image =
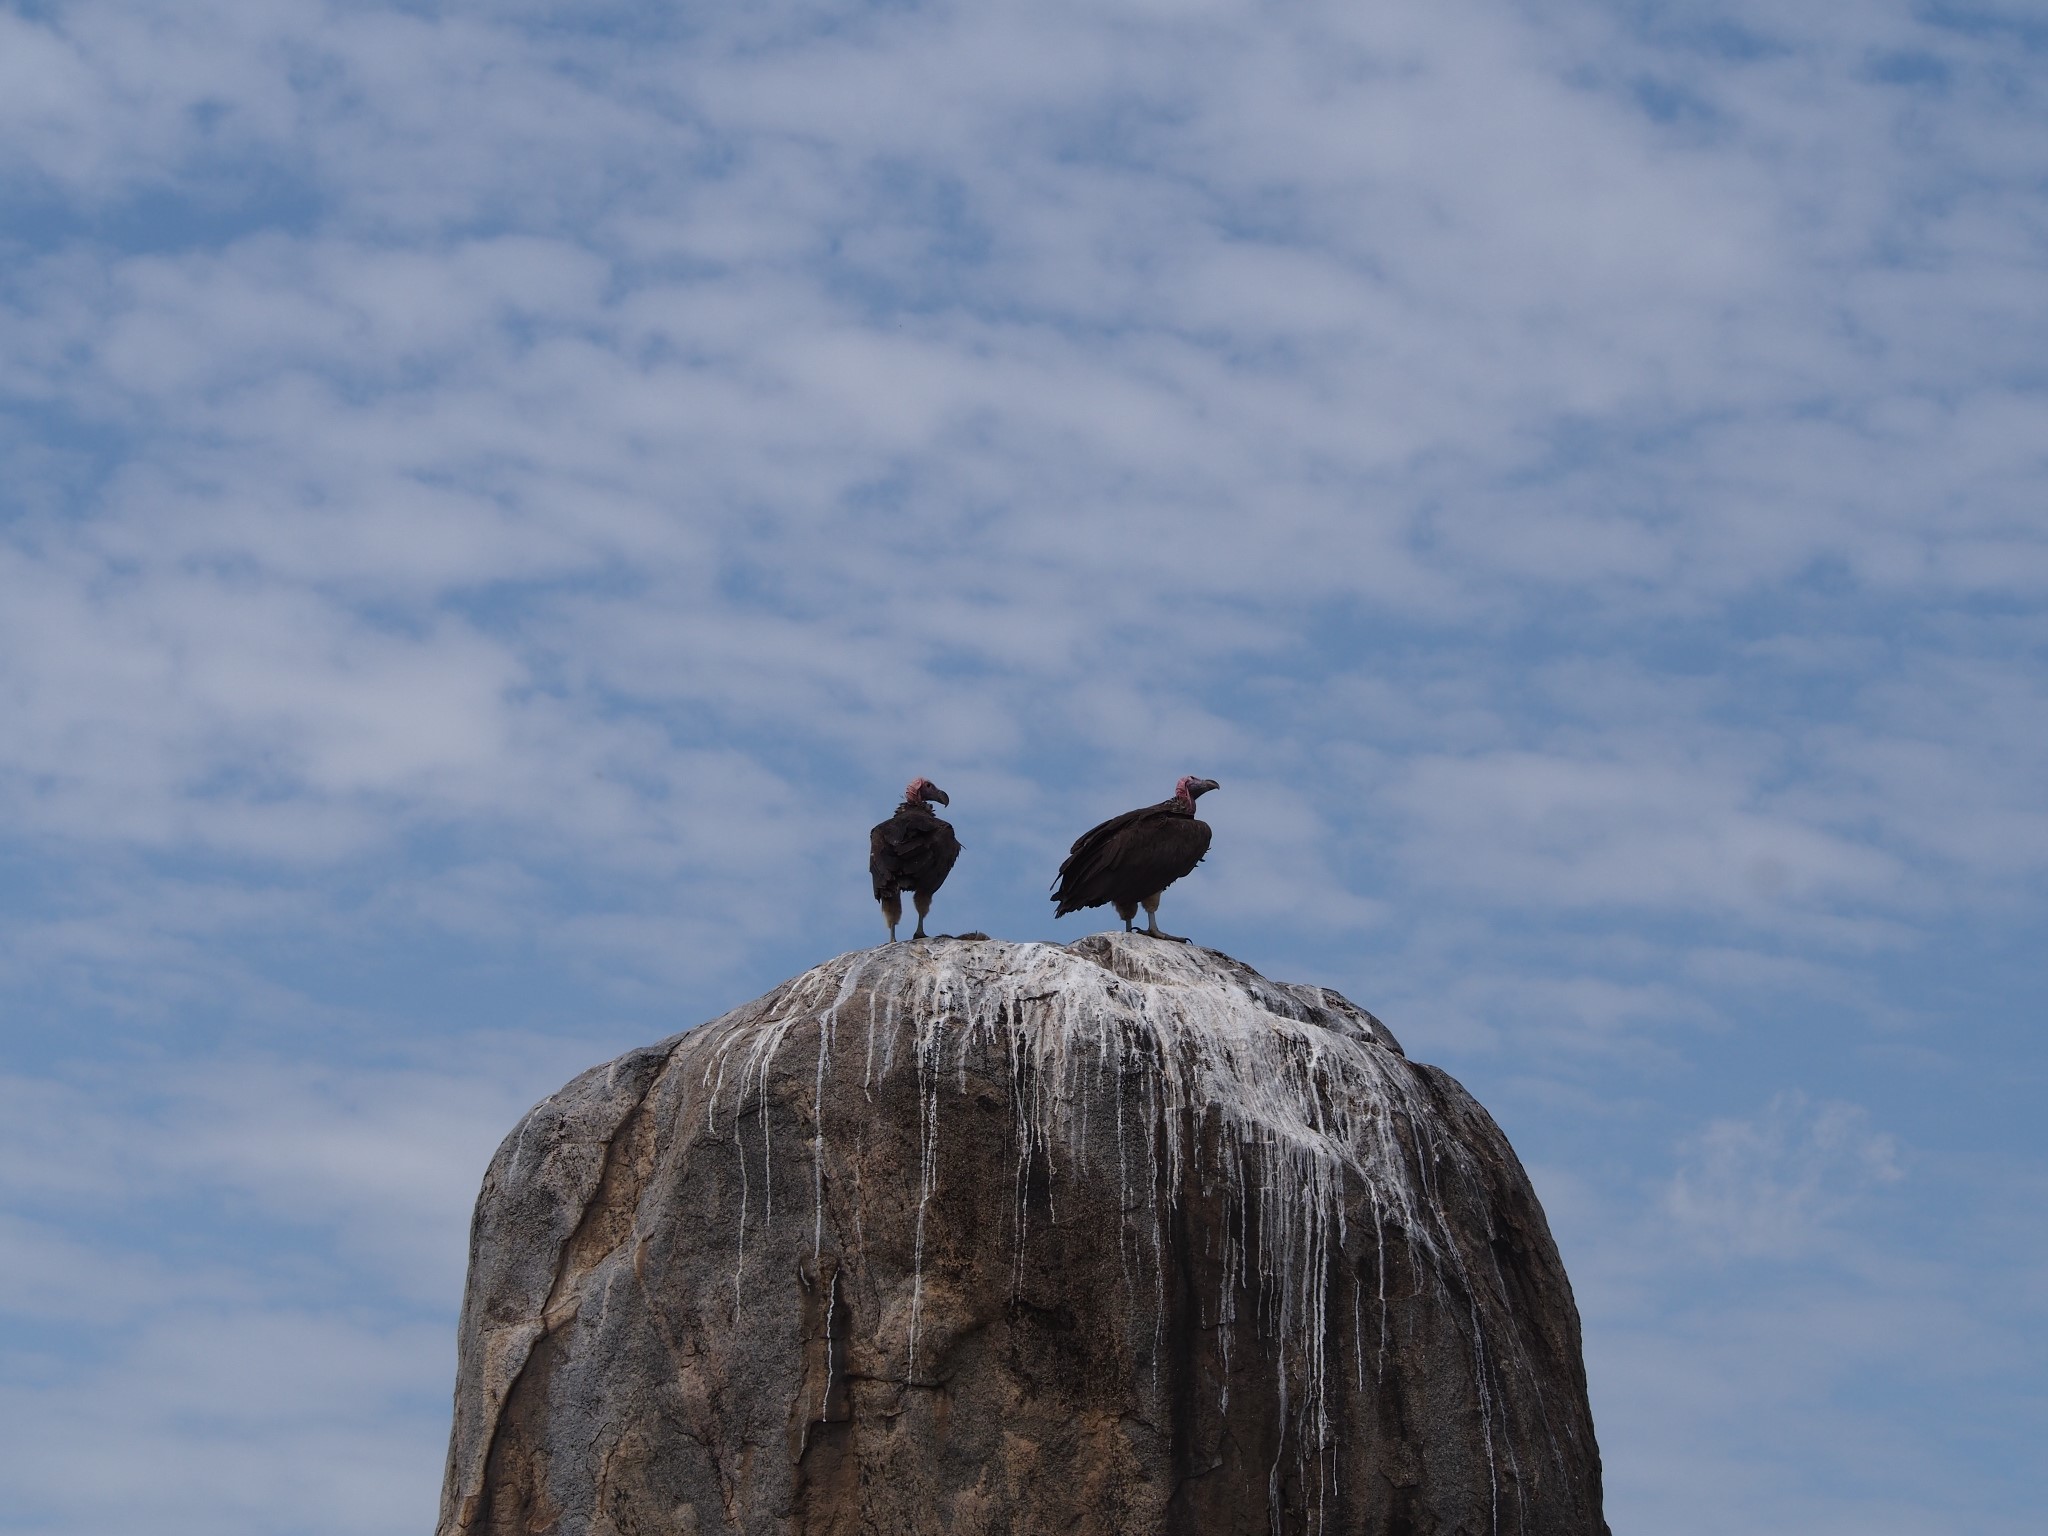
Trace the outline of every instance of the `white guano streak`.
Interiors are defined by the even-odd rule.
[[[1221,1182],[1227,1203],[1215,1320],[1224,1367],[1219,1411],[1226,1408],[1237,1289],[1247,1286],[1275,1335],[1279,1398],[1300,1455],[1324,1462],[1331,1450],[1330,1363],[1325,1354],[1333,1261],[1344,1252],[1347,1189],[1356,1191],[1375,1222],[1374,1273],[1351,1281],[1370,1288],[1380,1311],[1374,1376],[1385,1366],[1388,1301],[1382,1233],[1396,1228],[1442,1302],[1462,1291],[1490,1473],[1493,1469],[1499,1353],[1489,1349],[1474,1284],[1438,1192],[1444,1172],[1478,1181],[1474,1157],[1455,1137],[1434,1134],[1438,1112],[1412,1065],[1374,1038],[1369,1023],[1331,1008],[1337,1027],[1280,1011],[1307,1007],[1296,997],[1199,950],[1111,939],[1136,980],[1062,946],[1032,943],[903,943],[837,957],[786,984],[759,1015],[734,1021],[717,1042],[705,1067],[711,1125],[729,1088],[737,1146],[739,1112],[751,1098],[766,1122],[768,1078],[793,1030],[816,1027],[815,1095],[823,1099],[832,1045],[844,1015],[866,1028],[863,1085],[870,1094],[895,1068],[905,1033],[919,1088],[919,1167],[906,1381],[916,1373],[927,1208],[937,1182],[941,1086],[950,1074],[962,1090],[976,1050],[992,1050],[1009,1064],[1017,1141],[1013,1274],[1021,1274],[1032,1166],[1090,1162],[1089,1089],[1115,1081],[1118,1188],[1150,1183],[1154,1370],[1165,1309],[1164,1251],[1171,1210],[1192,1174]],[[826,1143],[822,1105],[813,1100],[813,1263],[823,1247]],[[1126,1169],[1125,1091],[1144,1107],[1131,1134],[1150,1168]],[[1193,1167],[1205,1117],[1213,1114],[1222,1137],[1216,1166]],[[744,1271],[748,1184],[743,1170],[736,1304]],[[1364,1358],[1355,1339],[1353,1367],[1363,1388]]]

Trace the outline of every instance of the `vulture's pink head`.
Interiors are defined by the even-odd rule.
[[[942,805],[949,805],[950,801],[946,793],[926,778],[920,776],[911,781],[904,791],[905,802],[911,804],[923,804],[934,801]]]
[[[1203,794],[1219,787],[1217,781],[1191,776],[1184,776],[1176,784],[1176,797],[1187,804],[1191,811],[1196,799]]]

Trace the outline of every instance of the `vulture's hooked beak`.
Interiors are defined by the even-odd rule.
[[[1205,793],[1219,788],[1218,782],[1210,779],[1201,779],[1194,782],[1188,787],[1191,797],[1198,798]]]
[[[928,802],[935,801],[943,806],[950,806],[950,799],[945,792],[934,785],[927,785],[923,795],[924,800]]]

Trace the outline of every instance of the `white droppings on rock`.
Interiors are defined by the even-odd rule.
[[[1046,1174],[1049,1220],[1059,1220],[1050,1189],[1061,1163],[1115,1173],[1123,1211],[1143,1204],[1150,1241],[1119,1257],[1151,1263],[1150,1285],[1124,1287],[1134,1329],[1149,1339],[1155,1376],[1165,1313],[1168,1222],[1187,1189],[1221,1190],[1226,1210],[1213,1319],[1221,1361],[1220,1411],[1228,1411],[1229,1363],[1242,1293],[1254,1298],[1255,1322],[1271,1340],[1281,1414],[1300,1458],[1331,1460],[1329,1325],[1335,1273],[1345,1268],[1347,1199],[1373,1213],[1372,1274],[1350,1274],[1352,1318],[1369,1296],[1378,1306],[1375,1376],[1385,1367],[1389,1310],[1385,1235],[1398,1230],[1418,1274],[1445,1303],[1461,1296],[1500,1530],[1500,1477],[1493,1451],[1498,1351],[1490,1347],[1474,1283],[1440,1197],[1440,1180],[1482,1181],[1472,1155],[1455,1137],[1436,1135],[1439,1108],[1384,1026],[1329,991],[1275,984],[1213,951],[1123,935],[1100,935],[1073,946],[995,941],[903,943],[837,957],[782,986],[757,1015],[728,1026],[706,1060],[707,1111],[714,1128],[725,1105],[742,1162],[734,1314],[744,1294],[749,1187],[738,1121],[743,1106],[761,1113],[765,1177],[770,1075],[792,1034],[815,1028],[812,1262],[818,1263],[826,1244],[826,1121],[820,1102],[841,1017],[866,1028],[863,1086],[871,1095],[906,1052],[920,1095],[918,1187],[904,1381],[915,1379],[922,1302],[926,1212],[939,1176],[944,1082],[966,1091],[970,1058],[1007,1063],[1016,1143],[1013,1277],[1022,1275],[1033,1171]],[[1101,1092],[1114,1093],[1113,1150],[1089,1111]],[[1367,1368],[1356,1320],[1352,1366],[1362,1390]],[[1197,1155],[1211,1125],[1220,1151],[1214,1160]],[[772,1189],[763,1198],[762,1222],[773,1220]]]

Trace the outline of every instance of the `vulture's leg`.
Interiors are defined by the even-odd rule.
[[[914,895],[914,904],[918,919],[917,927],[911,938],[916,939],[926,938],[924,922],[929,911],[932,899],[930,893],[918,890]]]
[[[892,893],[878,898],[884,919],[889,929],[889,942],[896,942],[896,930],[902,918],[902,906],[900,895]]]
[[[1119,900],[1114,903],[1115,910],[1124,923],[1125,932],[1134,932],[1133,925],[1137,909],[1137,902]]]
[[[1163,931],[1157,926],[1156,913],[1163,893],[1154,893],[1144,899],[1143,904],[1147,913],[1148,925],[1146,932],[1151,936],[1176,942],[1189,942],[1185,936],[1172,935]]]

